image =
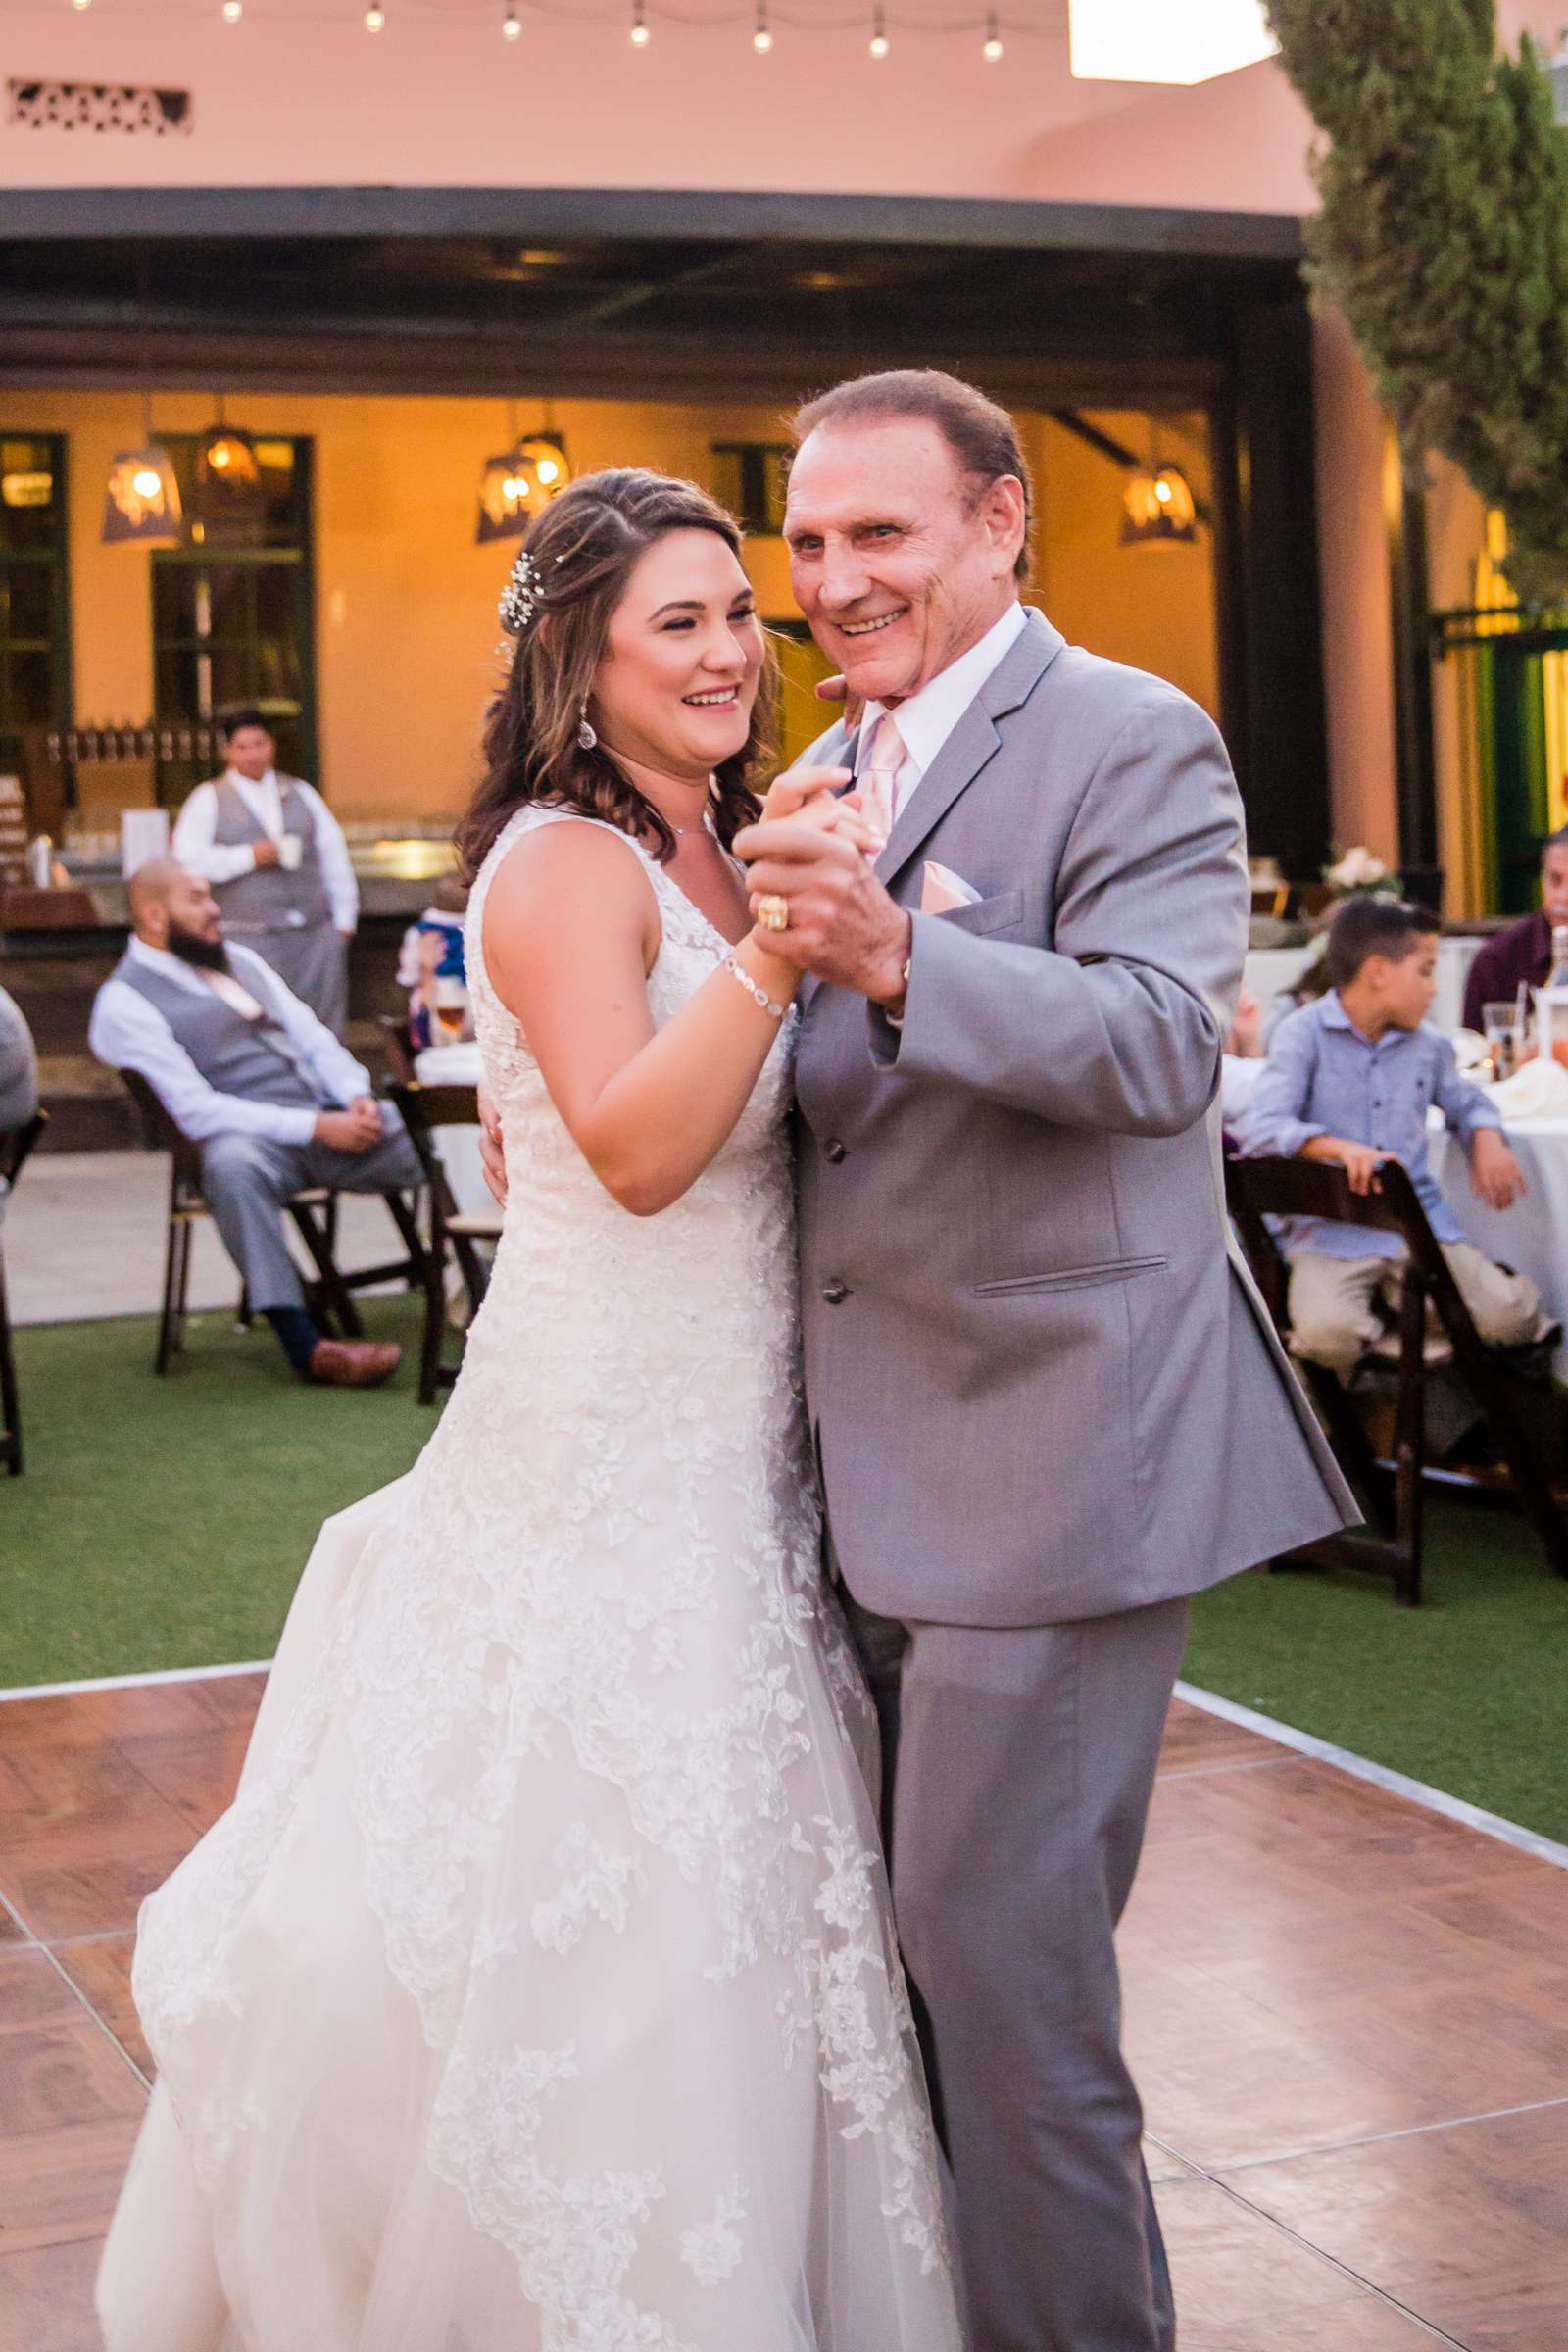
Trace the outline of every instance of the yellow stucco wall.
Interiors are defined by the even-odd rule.
[[[1037,503],[1035,596],[1069,639],[1101,655],[1164,676],[1219,718],[1212,535],[1202,527],[1192,544],[1123,546],[1120,542],[1126,471],[1053,419],[1038,415],[1029,418]],[[1157,450],[1159,461],[1181,466],[1200,503],[1211,496],[1210,463],[1202,418],[1185,414],[1160,417]],[[1150,450],[1150,423],[1142,413],[1094,410],[1085,418],[1117,444],[1144,458]]]
[[[234,393],[228,395],[229,419],[264,434],[310,435],[315,442],[317,638],[320,783],[346,819],[455,814],[470,786],[481,712],[495,677],[495,602],[513,557],[510,543],[474,546],[475,492],[483,459],[507,444],[507,413],[502,401]],[[1041,491],[1040,558],[1033,594],[1073,640],[1168,676],[1211,710],[1216,710],[1211,546],[1206,532],[1194,549],[1125,550],[1118,545],[1122,477],[1115,466],[1041,416],[1022,417]],[[152,709],[150,557],[144,548],[100,544],[104,487],[113,452],[141,440],[140,399],[130,391],[0,393],[0,429],[69,434],[75,717],[100,723],[146,719]],[[783,408],[605,401],[555,404],[575,469],[640,463],[710,481],[713,442],[784,439]],[[765,616],[796,619],[782,542],[759,540],[748,552]],[[159,394],[154,430],[190,433],[213,421],[214,402],[201,394]],[[791,746],[808,739],[821,718],[803,673],[788,690]],[[1167,453],[1188,466],[1200,497],[1208,490],[1201,444],[1176,434]],[[1102,428],[1138,448],[1148,428],[1140,417],[1099,415]],[[540,421],[539,404],[519,403],[520,424]]]
[[[514,552],[509,544],[474,545],[475,493],[484,457],[507,444],[507,411],[501,401],[230,394],[230,419],[262,433],[313,436],[316,462],[317,659],[322,781],[340,814],[353,819],[402,811],[438,815],[458,809],[470,783],[478,720],[495,676],[496,600]],[[69,434],[75,715],[97,721],[147,718],[152,703],[150,559],[144,548],[100,544],[104,488],[113,452],[141,440],[139,402],[131,393],[56,392],[0,394],[0,428]],[[772,410],[606,401],[558,404],[555,414],[578,471],[612,464],[644,464],[706,479],[712,441],[782,438],[780,415]],[[194,432],[213,420],[214,403],[202,395],[163,394],[155,402],[155,431]],[[763,547],[758,571],[769,618],[792,612],[775,556]],[[538,421],[534,405],[521,406],[521,423]]]

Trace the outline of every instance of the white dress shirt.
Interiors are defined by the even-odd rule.
[[[91,1015],[88,1042],[94,1055],[110,1067],[136,1069],[152,1086],[177,1126],[198,1144],[224,1133],[246,1133],[296,1146],[312,1141],[318,1113],[313,1107],[261,1102],[219,1092],[201,1074],[155,1005],[136,990],[113,978],[100,989]],[[230,974],[213,973],[132,937],[129,956],[192,991],[216,993],[242,1011],[241,997],[274,1008],[291,1047],[333,1102],[342,1106],[373,1091],[368,1072],[254,952],[237,944],[229,945]]]
[[[255,870],[255,849],[248,845],[220,846],[214,842],[218,810],[218,782],[206,782],[195,787],[178,813],[172,844],[173,857],[217,886]],[[340,932],[353,933],[358,921],[360,893],[343,831],[318,793],[309,784],[297,779],[294,785],[314,816],[322,880],[330,902],[334,925]],[[274,842],[280,841],[284,830],[281,793],[275,771],[270,768],[260,780],[252,780],[229,768],[221,780],[233,785],[258,823]]]
[[[983,637],[907,700],[898,705],[893,715],[906,754],[895,779],[893,808],[895,819],[934,761],[961,716],[1026,625],[1028,612],[1016,601]],[[857,774],[867,765],[874,728],[884,713],[882,705],[872,702],[863,710],[858,739]]]

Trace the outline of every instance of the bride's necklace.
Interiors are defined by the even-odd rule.
[[[710,800],[705,797],[705,804],[701,815],[694,823],[678,824],[662,808],[649,791],[643,777],[658,775],[660,771],[644,769],[642,778],[636,772],[641,763],[622,759],[621,762],[632,780],[657,809],[671,833],[678,839],[710,829]],[[706,781],[706,796],[711,796],[713,779],[710,774]],[[662,781],[671,782],[680,780],[672,778],[661,778]]]

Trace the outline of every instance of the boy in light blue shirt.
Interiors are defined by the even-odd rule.
[[[1298,1156],[1344,1165],[1354,1193],[1375,1191],[1378,1166],[1391,1157],[1404,1164],[1482,1339],[1500,1347],[1529,1341],[1548,1328],[1534,1285],[1491,1261],[1464,1234],[1430,1171],[1427,1147],[1427,1113],[1435,1104],[1469,1152],[1474,1193],[1499,1211],[1522,1197],[1526,1186],[1497,1115],[1478,1087],[1459,1076],[1452,1045],[1426,1021],[1436,993],[1439,923],[1425,910],[1385,897],[1348,900],[1333,919],[1326,952],[1332,990],[1286,1020],[1272,1038],[1265,1069],[1236,1129],[1243,1154]],[[1280,1236],[1291,1265],[1289,1307],[1295,1352],[1348,1377],[1362,1354],[1380,1340],[1396,1305],[1405,1247],[1397,1234],[1315,1219],[1291,1219]]]

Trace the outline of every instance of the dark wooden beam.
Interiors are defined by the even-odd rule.
[[[211,389],[215,382],[252,391],[468,395],[517,393],[588,398],[790,401],[844,376],[897,365],[943,366],[983,384],[995,397],[1026,406],[1202,405],[1213,394],[1221,371],[1217,360],[1159,360],[1100,350],[1046,354],[1028,347],[1008,350],[955,339],[905,341],[879,327],[873,304],[861,307],[854,339],[785,340],[773,335],[592,334],[553,340],[501,324],[482,332],[465,320],[369,320],[352,327],[340,318],[284,321],[269,331],[240,331],[192,316],[140,328],[126,315],[40,321],[37,304],[0,297],[0,387],[120,389],[145,372],[159,389]]]
[[[1224,723],[1245,800],[1252,848],[1275,855],[1288,876],[1315,879],[1329,850],[1331,829],[1317,530],[1310,328],[1304,294],[1299,288],[1290,300],[1260,304],[1238,318],[1228,398],[1218,417],[1217,450],[1227,480],[1215,503],[1221,518],[1218,546]]]
[[[572,237],[762,242],[814,241],[1225,257],[1296,263],[1302,253],[1299,225],[1294,216],[1108,205],[928,197],[601,189],[250,187],[0,191],[0,238],[51,240],[260,237],[496,237],[535,243]]]
[[[1130,471],[1140,464],[1137,454],[1105,433],[1071,409],[1052,408],[1046,412],[1054,421],[1113,464]]]
[[[540,335],[551,340],[566,339],[599,327],[652,302],[713,285],[755,257],[756,247],[742,245],[660,277],[635,278],[592,299],[569,304],[548,313],[542,322],[530,318],[526,330],[530,342]]]
[[[1411,894],[1434,902],[1442,897],[1433,703],[1428,555],[1424,490],[1407,479],[1396,432],[1390,424],[1385,441],[1384,499],[1390,568],[1393,635],[1396,771],[1400,864]]]

